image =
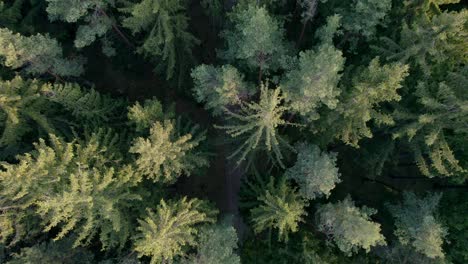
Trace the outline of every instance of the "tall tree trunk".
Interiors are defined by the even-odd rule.
[[[308,21],[304,21],[300,35],[298,40],[296,44],[296,48],[299,48],[303,38],[305,32],[306,26]]]

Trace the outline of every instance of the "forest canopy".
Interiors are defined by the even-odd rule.
[[[113,263],[186,264],[320,264],[374,263],[387,264],[468,264],[468,4],[459,0],[85,0],[0,0],[0,263],[109,264]]]

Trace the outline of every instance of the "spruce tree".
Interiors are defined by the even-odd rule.
[[[300,53],[298,65],[286,74],[285,82],[282,82],[282,87],[285,93],[286,100],[290,101],[291,108],[308,121],[312,121],[319,118],[317,110],[320,106],[324,105],[331,109],[336,108],[338,102],[337,98],[340,92],[337,86],[341,76],[340,72],[343,70],[345,60],[341,52],[329,44],[324,44],[317,48],[317,50],[308,50]]]
[[[440,176],[455,176],[461,181],[468,176],[466,170],[457,158],[453,150],[462,149],[464,145],[461,140],[458,146],[454,143],[467,136],[468,130],[463,126],[466,122],[468,115],[467,99],[464,92],[456,87],[456,85],[467,82],[466,78],[462,72],[457,74],[451,73],[453,81],[436,83],[434,82],[419,82],[416,88],[416,95],[418,99],[418,107],[414,108],[398,108],[394,115],[396,119],[400,123],[396,132],[394,132],[394,138],[400,138],[407,139],[411,148],[414,152],[417,164],[423,174],[429,177]]]
[[[237,248],[237,244],[238,240],[237,236],[236,229],[226,221],[215,225],[206,226],[200,229],[198,239],[197,253],[188,256],[180,262],[184,264],[216,264],[220,263],[227,264],[240,264],[240,257],[234,252]]]
[[[135,140],[129,151],[138,155],[136,162],[137,170],[150,179],[154,181],[159,181],[165,183],[173,183],[182,173],[188,176],[196,169],[208,165],[208,161],[196,151],[197,146],[205,139],[205,133],[203,132],[197,135],[189,134],[179,135],[174,125],[174,121],[165,120],[164,123],[159,122],[155,122],[150,129],[150,134],[148,138],[144,138],[140,137]]]
[[[297,160],[294,165],[285,171],[285,178],[292,179],[299,185],[299,193],[304,199],[311,200],[322,196],[329,197],[336,184],[340,182],[340,174],[336,165],[337,153],[332,153],[322,152],[318,146],[303,142],[299,142],[295,147],[298,154],[297,156]]]
[[[147,211],[148,215],[143,219],[138,220],[139,226],[137,227],[138,233],[134,239],[134,248],[140,257],[147,256],[151,258],[150,264],[171,262],[175,257],[183,255],[183,247],[197,245],[196,236],[198,232],[197,225],[205,223],[213,223],[215,220],[214,216],[217,212],[208,208],[207,204],[203,200],[193,199],[190,200],[185,197],[177,201],[167,203],[163,200],[161,200],[155,211],[148,209]]]
[[[295,189],[288,185],[284,177],[278,180],[276,184],[273,178],[271,177],[266,190],[258,198],[260,205],[250,210],[254,230],[257,234],[268,229],[278,229],[278,240],[287,241],[289,233],[294,233],[298,231],[298,223],[304,221],[304,216],[308,214],[305,211],[306,202],[297,194]]]
[[[131,30],[133,34],[142,33],[146,34],[142,45],[139,49],[139,52],[150,58],[164,61],[166,65],[166,75],[167,79],[171,79],[174,74],[176,65],[182,66],[192,55],[192,47],[199,42],[189,31],[189,19],[186,13],[188,2],[187,0],[143,0],[139,3],[135,3],[121,10],[131,15],[124,19],[122,23],[127,28]]]
[[[439,203],[441,196],[440,194],[428,194],[426,197],[422,198],[417,197],[414,193],[408,192],[403,193],[403,202],[395,205],[388,205],[389,210],[395,219],[395,223],[396,227],[395,234],[398,238],[401,244],[413,246],[416,251],[425,255],[430,258],[444,258],[444,253],[442,247],[447,231],[438,221],[435,215],[435,212]]]
[[[399,101],[401,98],[397,91],[402,87],[401,83],[408,74],[408,66],[398,63],[380,65],[379,57],[372,60],[367,68],[360,71],[352,80],[352,88],[342,96],[341,102],[336,109],[336,111],[328,116],[328,120],[324,121],[328,123],[325,133],[333,133],[345,143],[358,148],[358,141],[363,138],[372,138],[372,132],[367,123],[372,120],[376,125],[393,125],[394,121],[391,115],[381,112],[376,109],[383,102]]]
[[[144,100],[143,106],[138,102],[128,108],[128,112],[127,116],[131,123],[132,123],[136,126],[136,130],[140,132],[144,131],[151,127],[155,122],[164,120],[165,117],[162,104],[155,98],[151,99]]]
[[[233,138],[240,138],[242,143],[228,158],[236,157],[238,165],[247,158],[247,155],[253,151],[262,148],[266,150],[280,166],[284,167],[282,160],[283,156],[280,148],[282,142],[284,146],[289,146],[278,134],[278,126],[285,125],[289,123],[282,118],[288,107],[281,105],[284,98],[281,94],[280,87],[270,91],[265,83],[260,86],[260,95],[259,102],[248,102],[240,105],[240,109],[238,113],[225,109],[228,115],[228,119],[232,120],[233,124],[215,127],[225,130]]]
[[[281,23],[269,14],[265,8],[252,5],[245,7],[238,5],[228,17],[233,27],[222,32],[221,35],[226,41],[226,48],[220,55],[231,63],[240,62],[252,69],[257,69],[259,74],[258,77],[260,83],[264,71],[275,70],[281,66],[281,58],[288,53],[288,46],[284,39],[284,30]]]
[[[5,28],[0,28],[0,56],[4,57],[3,64],[7,67],[17,70],[24,70],[27,74],[38,75],[48,73],[57,76],[80,76],[83,72],[83,60],[79,58],[73,59],[67,59],[63,58],[62,48],[57,40],[51,38],[47,35],[38,34],[27,37],[11,31]]]
[[[347,198],[334,204],[330,203],[320,206],[316,212],[315,216],[319,231],[327,235],[329,239],[333,240],[340,250],[349,256],[361,249],[369,252],[372,247],[386,244],[385,240],[381,232],[380,224],[371,221],[370,217],[377,212],[375,209],[369,208],[364,206],[360,208],[356,206],[349,196]]]
[[[196,100],[200,103],[204,103],[207,110],[211,110],[214,116],[218,116],[224,113],[224,109],[240,105],[242,101],[248,98],[252,92],[248,84],[244,81],[244,77],[237,69],[230,65],[225,65],[218,67],[202,64],[193,69],[191,75],[194,81],[194,95]]]
[[[86,245],[98,235],[103,248],[118,246],[123,246],[129,234],[130,225],[123,211],[128,202],[139,199],[139,196],[129,192],[129,188],[139,181],[141,177],[135,174],[130,166],[114,169],[117,164],[113,159],[115,154],[95,134],[87,143],[81,144],[72,142],[67,143],[51,134],[50,141],[50,146],[42,139],[35,145],[36,151],[19,156],[17,164],[3,164],[3,169],[0,173],[1,206],[4,210],[4,216],[14,223],[18,235],[27,223],[22,222],[30,216],[38,216],[42,219],[43,231],[47,232],[56,227],[59,231],[54,239],[61,239],[72,232],[78,233],[73,242],[75,246]],[[9,238],[10,234],[1,234],[4,239]]]

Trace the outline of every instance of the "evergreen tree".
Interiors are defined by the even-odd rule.
[[[67,59],[63,58],[62,48],[58,42],[47,35],[38,34],[27,37],[11,31],[5,28],[0,28],[0,56],[4,57],[3,64],[7,67],[14,69],[24,69],[25,73],[36,75],[47,73],[57,76],[80,76],[83,72],[83,60],[79,58],[73,59]]]
[[[128,108],[128,113],[127,117],[132,123],[136,125],[136,130],[140,132],[144,131],[151,127],[151,125],[158,121],[162,121],[165,116],[163,110],[162,104],[155,98],[151,99],[146,99],[142,106],[138,101],[132,106]]]
[[[138,220],[139,224],[137,229],[139,233],[135,238],[134,249],[138,252],[139,256],[147,256],[151,257],[151,264],[171,262],[175,257],[184,255],[183,247],[188,246],[197,246],[196,235],[198,232],[197,225],[204,223],[213,223],[215,220],[214,215],[216,211],[208,209],[207,204],[201,200],[195,199],[189,200],[185,197],[178,201],[167,203],[162,199],[155,212],[148,208],[148,215],[143,219]]]
[[[327,153],[320,150],[318,146],[309,144],[304,142],[301,142],[297,144],[296,143],[297,159],[293,167],[287,169],[285,173],[286,178],[293,179],[299,186],[299,193],[304,199],[311,200],[323,196],[328,197],[331,193],[337,183],[341,182],[340,175],[336,166],[336,153]]]
[[[155,181],[160,181],[164,183],[173,183],[183,173],[188,176],[197,168],[207,166],[208,162],[205,158],[195,151],[196,147],[205,139],[205,132],[196,135],[192,134],[179,135],[174,126],[174,121],[165,120],[164,123],[159,122],[155,122],[150,129],[150,134],[148,138],[144,138],[140,137],[135,140],[129,151],[138,155],[136,162],[137,170],[149,178]]]
[[[415,154],[417,164],[423,174],[429,177],[437,175],[444,176],[455,176],[462,181],[467,177],[466,170],[455,156],[450,143],[455,142],[457,138],[466,138],[468,131],[465,125],[468,115],[467,99],[464,92],[451,85],[454,83],[453,81],[448,83],[444,82],[437,83],[431,82],[418,82],[416,93],[420,107],[407,109],[398,109],[395,113],[395,118],[402,124],[394,134],[394,138],[407,138]],[[466,77],[460,74],[456,75],[452,73],[451,75],[455,83],[459,81],[466,83]],[[463,147],[463,142],[461,145],[455,147],[455,149]]]
[[[340,93],[337,86],[341,76],[339,73],[343,70],[345,60],[341,52],[329,44],[325,44],[318,47],[316,51],[312,50],[308,50],[300,53],[298,66],[286,74],[286,78],[282,85],[287,100],[291,102],[291,108],[309,121],[318,119],[319,115],[316,109],[323,104],[332,109],[336,108],[338,101],[337,97]]]
[[[174,73],[176,65],[182,65],[186,60],[192,56],[191,51],[194,45],[200,42],[188,31],[189,19],[185,13],[187,8],[188,0],[143,0],[139,3],[136,3],[126,8],[122,9],[125,13],[129,13],[131,15],[123,20],[123,25],[135,34],[139,33],[148,32],[142,45],[138,51],[151,58],[156,58],[166,62],[166,73],[167,79],[171,79]]]
[[[207,110],[211,110],[215,117],[224,113],[224,109],[241,104],[242,100],[247,99],[252,92],[251,89],[247,83],[245,83],[243,75],[239,73],[237,69],[230,65],[226,65],[219,67],[216,67],[202,64],[193,69],[191,75],[194,81],[194,91],[195,99],[200,103],[204,103]]]
[[[404,202],[394,205],[389,205],[388,207],[395,219],[395,224],[397,228],[395,231],[395,235],[399,238],[400,243],[404,245],[411,245],[418,252],[424,254],[430,258],[444,258],[442,247],[447,231],[437,220],[434,215],[441,197],[440,194],[427,195],[426,197],[422,198],[417,197],[414,193],[408,192],[403,193]]]
[[[319,231],[324,233],[332,240],[333,240],[341,251],[348,255],[355,253],[361,248],[369,253],[371,247],[387,244],[381,232],[380,224],[371,221],[370,216],[374,215],[377,211],[374,209],[363,206],[362,208],[357,208],[349,196],[347,198],[334,204],[330,203],[320,206],[317,211],[315,216]]]
[[[315,38],[319,39],[321,44],[324,45],[328,44],[329,45],[333,45],[333,39],[335,35],[340,35],[342,32],[338,29],[341,27],[342,23],[342,17],[337,14],[326,17],[326,21],[327,23],[323,26],[317,29],[316,33],[315,34]]]
[[[12,259],[6,263],[10,264],[40,263],[57,264],[92,264],[94,257],[92,253],[83,248],[72,248],[73,240],[71,239],[65,239],[60,241],[55,241],[45,242],[29,247],[22,248],[20,254],[14,254]]]
[[[200,229],[197,249],[197,253],[188,257],[188,258],[182,260],[181,263],[188,264],[216,264],[220,263],[227,264],[240,264],[240,257],[233,251],[237,249],[237,244],[238,240],[236,230],[228,222],[218,224],[204,227]]]
[[[258,148],[265,147],[269,154],[272,149],[273,151],[274,160],[281,166],[284,167],[282,162],[283,156],[280,147],[280,143],[290,146],[278,135],[278,126],[289,124],[282,117],[288,107],[281,105],[283,99],[279,87],[273,90],[269,90],[266,84],[262,84],[260,88],[260,98],[258,103],[254,102],[244,103],[240,105],[240,112],[236,113],[226,109],[229,119],[235,120],[233,125],[216,126],[217,128],[224,129],[231,137],[236,138],[242,136],[246,138],[243,142],[228,158],[238,157],[236,162],[239,164],[244,161],[247,155]]]
[[[384,102],[399,101],[401,98],[397,92],[401,87],[401,83],[408,74],[408,66],[397,63],[389,64],[381,66],[378,58],[374,58],[370,63],[368,68],[360,71],[352,80],[352,89],[343,95],[341,102],[336,109],[336,112],[332,113],[325,122],[328,122],[327,130],[331,131],[337,137],[347,144],[357,147],[359,140],[365,137],[372,138],[372,133],[367,123],[372,120],[378,125],[393,125],[394,121],[391,115],[375,110],[378,105]]]
[[[2,199],[0,201],[4,213],[3,217],[9,220],[17,230],[17,236],[27,223],[23,222],[30,215],[40,215],[44,226],[43,230],[47,232],[57,226],[60,231],[54,239],[62,239],[72,231],[78,232],[74,245],[86,245],[98,234],[104,248],[118,245],[123,246],[128,234],[129,225],[122,211],[128,201],[139,199],[139,195],[131,194],[128,188],[134,185],[140,177],[134,174],[132,168],[128,166],[118,169],[111,167],[114,154],[111,147],[106,147],[105,142],[101,142],[96,135],[85,144],[66,143],[51,134],[49,147],[42,138],[35,146],[36,150],[18,157],[19,162],[15,164],[3,164],[3,169],[0,173],[0,191]],[[2,238],[6,239],[12,234],[2,234]]]
[[[304,209],[306,205],[305,201],[297,194],[296,190],[288,185],[284,177],[278,180],[276,186],[272,177],[271,177],[266,190],[263,194],[258,197],[260,205],[250,210],[254,229],[257,234],[265,230],[274,228],[278,230],[278,239],[288,241],[288,233],[293,233],[298,231],[298,223],[304,221],[303,216],[307,215]]]
[[[392,7],[392,0],[353,0],[351,6],[350,10],[344,10],[340,12],[343,18],[343,26],[344,30],[348,32],[348,34],[355,34],[363,36],[367,39],[372,38],[375,34],[377,25],[382,24],[383,21]]]
[[[112,18],[107,14],[110,8],[114,7],[114,1],[92,0],[77,1],[71,0],[47,0],[48,4],[46,10],[51,21],[61,20],[70,23],[77,23],[82,21],[86,23],[79,25],[74,42],[75,47],[82,48],[90,45],[97,39],[101,38],[102,49],[103,53],[108,56],[113,56],[116,52],[106,35],[112,28],[130,47],[131,44],[122,32],[118,28]]]
[[[47,113],[50,106],[45,98],[41,94],[41,84],[36,80],[24,80],[18,76],[10,81],[0,81],[0,127],[2,130],[0,141],[0,146],[5,147],[11,147],[19,144],[23,136],[32,130],[32,127],[37,127],[45,134],[56,132],[48,114]]]
[[[232,25],[230,29],[223,31],[221,35],[226,41],[227,48],[220,55],[232,63],[239,61],[244,63],[249,67],[253,69],[258,69],[260,82],[264,71],[275,70],[280,67],[281,58],[288,53],[288,46],[285,42],[284,37],[284,30],[280,22],[271,16],[265,8],[252,5],[245,6],[239,5],[234,8],[233,12],[229,14],[229,20]]]
[[[467,36],[467,29],[466,22],[468,14],[468,10],[463,10],[459,12],[446,12],[433,16],[431,20],[419,19],[409,24],[404,22],[400,33],[398,41],[387,37],[381,37],[382,44],[381,47],[373,47],[386,56],[388,60],[398,60],[404,63],[410,62],[422,69],[424,74],[427,75],[434,71],[433,67],[439,65],[445,68],[452,70],[461,63],[467,63],[466,55],[468,50],[465,44]]]

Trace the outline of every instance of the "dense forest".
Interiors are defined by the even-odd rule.
[[[0,1],[0,263],[61,264],[94,263],[263,264],[340,264],[344,263],[417,264],[468,263],[468,54],[468,4],[459,0],[6,0]]]

